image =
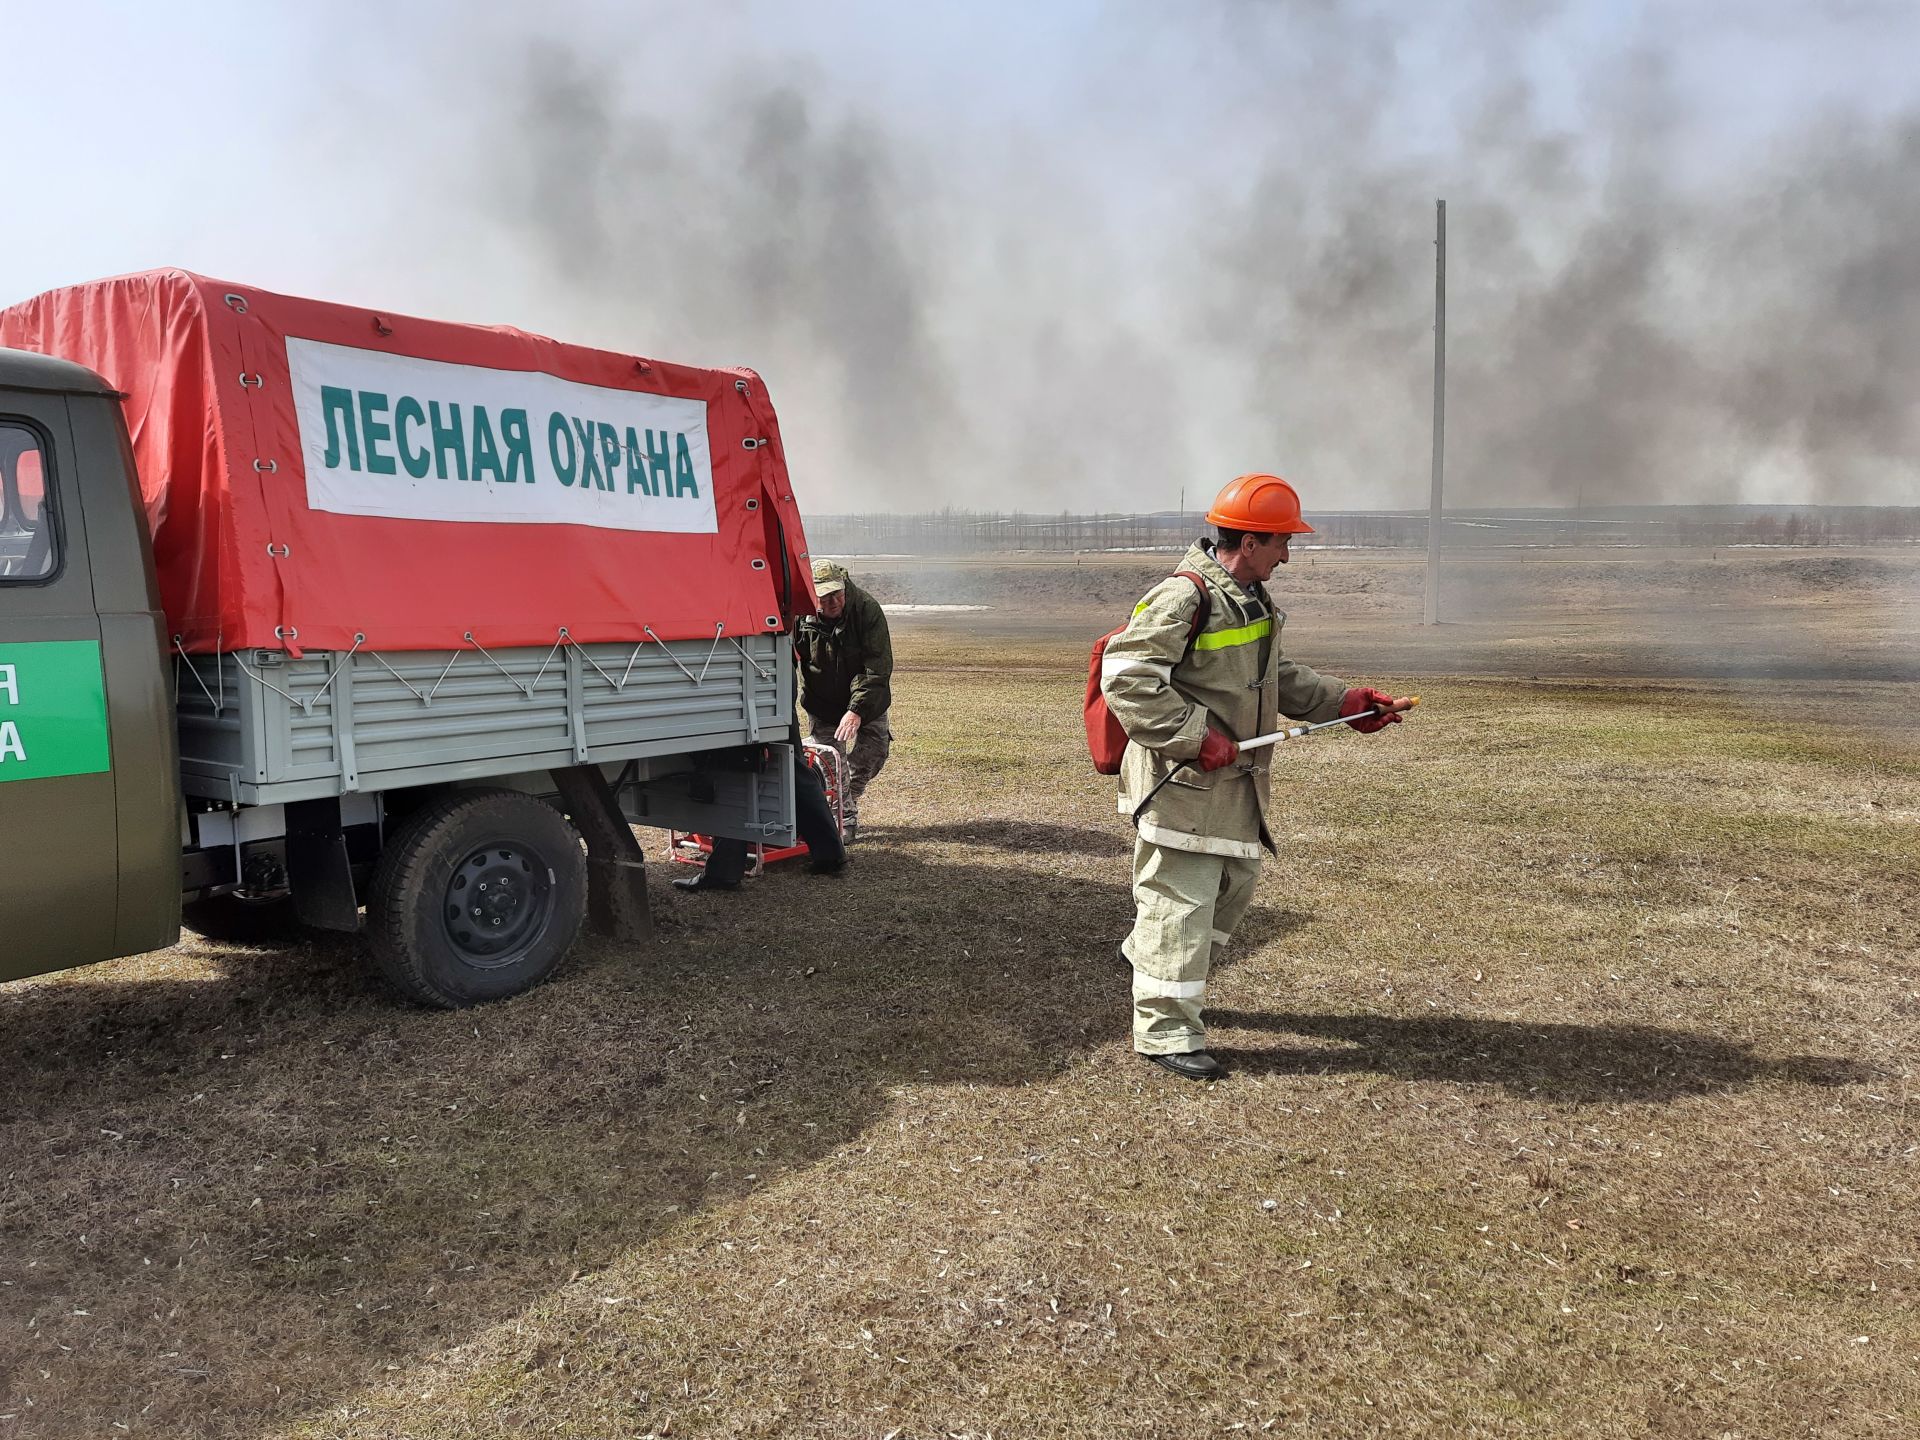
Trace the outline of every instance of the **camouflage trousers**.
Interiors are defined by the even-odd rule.
[[[1249,906],[1258,880],[1260,860],[1190,852],[1136,839],[1133,875],[1136,921],[1122,948],[1133,967],[1133,1043],[1141,1054],[1187,1053],[1207,1048],[1201,1005],[1211,964],[1218,947],[1224,947]]]
[[[886,765],[891,749],[891,735],[888,713],[863,723],[847,756],[849,776],[847,792],[843,799],[843,814],[850,835],[857,824],[859,801],[868,785]],[[837,716],[832,722],[812,721],[811,738],[821,744],[835,745],[834,732],[839,720]]]

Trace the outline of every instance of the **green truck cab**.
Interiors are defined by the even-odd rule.
[[[167,946],[177,937],[181,916],[181,802],[173,708],[164,669],[165,627],[118,394],[82,366],[43,356],[0,350],[0,829],[7,853],[0,869],[0,980]]]
[[[281,398],[299,377],[269,346],[296,347],[284,317],[358,337],[363,313],[227,289],[179,271],[122,279],[174,297],[187,334],[250,359],[223,397],[209,383],[205,429],[257,439],[278,424],[285,458],[200,462],[198,412],[186,408],[186,451],[130,436],[128,406],[150,422],[151,394],[123,394],[92,368],[54,354],[0,347],[0,968],[0,982],[168,947],[186,924],[213,939],[262,939],[313,928],[362,933],[375,967],[400,993],[426,1005],[461,1006],[516,994],[551,973],[585,925],[634,941],[652,934],[638,825],[789,844],[794,837],[795,689],[789,625],[813,603],[797,513],[757,376],[671,367],[673,384],[697,391],[718,519],[700,533],[643,539],[678,561],[635,571],[603,529],[449,524],[426,532],[446,545],[544,554],[549,583],[490,630],[425,629],[404,593],[389,591],[390,645],[363,604],[370,583],[403,568],[416,543],[377,517],[341,519],[290,487],[323,461]],[[186,553],[210,575],[232,571],[230,522],[278,525],[244,557],[255,567],[311,564],[295,577],[311,613],[351,616],[338,642],[272,623],[241,645],[193,643],[191,620],[168,612],[169,563],[179,572],[180,529],[156,562],[153,496],[213,478],[256,507],[199,519]],[[469,342],[493,371],[371,353],[379,346],[465,344],[466,328],[380,316],[363,348],[326,347],[350,365],[410,363],[427,375],[474,376],[537,397],[556,382],[523,358],[618,382],[566,392],[659,405],[660,367],[499,331]],[[371,460],[380,433],[364,415],[337,408],[327,414],[328,439],[360,437]],[[565,624],[584,596],[614,596],[591,643]],[[172,399],[197,395],[196,367],[173,362],[157,382]],[[139,364],[102,348],[131,392],[150,384]],[[100,328],[85,308],[73,342],[84,357]],[[617,453],[609,441],[599,504],[612,505]],[[355,541],[349,553],[301,543],[318,534]],[[572,422],[556,410],[550,429],[558,458]],[[574,556],[600,577],[568,590]],[[580,504],[545,471],[552,503]],[[140,476],[147,464],[199,475]],[[710,617],[747,615],[739,634]],[[679,603],[678,633],[661,616]]]

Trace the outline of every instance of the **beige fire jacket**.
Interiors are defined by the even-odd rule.
[[[1129,736],[1120,777],[1118,808],[1126,815],[1181,761],[1197,757],[1209,719],[1238,741],[1281,728],[1281,719],[1319,721],[1336,718],[1347,684],[1283,657],[1280,641],[1284,613],[1263,613],[1213,556],[1211,542],[1203,540],[1191,547],[1178,568],[1200,574],[1208,583],[1211,614],[1189,650],[1187,638],[1200,602],[1193,582],[1176,574],[1158,583],[1138,605],[1127,627],[1106,646],[1101,688],[1112,712]],[[1258,858],[1261,846],[1274,848],[1264,822],[1272,748],[1267,746],[1210,773],[1188,765],[1163,787],[1140,817],[1139,836],[1170,848],[1241,858]]]

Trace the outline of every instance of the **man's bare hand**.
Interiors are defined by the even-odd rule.
[[[843,748],[851,748],[861,727],[862,722],[860,716],[849,710],[842,718],[835,729],[834,738]]]

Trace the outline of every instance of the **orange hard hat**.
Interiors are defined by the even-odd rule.
[[[1278,476],[1262,473],[1251,473],[1236,478],[1220,491],[1206,515],[1208,522],[1218,526],[1244,532],[1278,534],[1306,534],[1315,532],[1303,520],[1299,498],[1292,486]]]

